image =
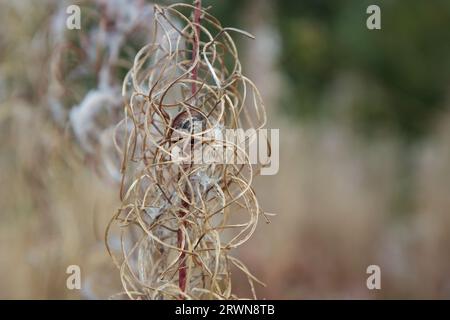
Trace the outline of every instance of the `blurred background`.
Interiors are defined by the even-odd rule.
[[[425,1],[415,0],[339,0],[232,0],[222,1],[204,0],[204,5],[226,25],[250,31],[257,40],[236,38],[244,71],[259,86],[269,113],[268,128],[280,128],[280,169],[277,175],[257,177],[255,188],[264,210],[278,214],[267,225],[262,219],[256,233],[238,252],[239,257],[268,287],[257,287],[258,297],[270,299],[351,298],[450,298],[450,2],[446,0]],[[57,1],[0,1],[0,298],[65,299],[87,299],[106,298],[121,290],[118,273],[106,251],[103,238],[107,223],[119,205],[117,186],[102,177],[92,156],[83,151],[69,126],[59,123],[48,101],[54,34],[48,31],[60,6]],[[67,290],[66,285],[66,266],[80,264],[83,280],[82,290]],[[381,7],[381,30],[368,30],[366,9],[372,3]],[[381,268],[381,290],[368,290],[366,268],[373,263]],[[247,282],[237,274],[233,284],[238,295],[249,296]],[[164,5],[172,1],[157,1]]]

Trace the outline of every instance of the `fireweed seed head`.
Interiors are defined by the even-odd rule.
[[[122,204],[112,219],[106,232],[106,240],[117,231],[125,245],[119,250],[108,249],[119,269],[125,295],[132,299],[235,299],[231,285],[231,271],[236,268],[246,275],[254,298],[256,298],[254,282],[262,283],[250,273],[243,263],[232,255],[233,249],[245,243],[252,235],[262,212],[251,184],[258,171],[244,148],[234,141],[224,139],[223,131],[227,129],[259,129],[265,126],[266,115],[260,94],[251,80],[244,76],[232,35],[249,35],[238,29],[222,27],[219,21],[202,8],[197,0],[196,5],[177,4],[164,7],[154,6],[152,39],[138,51],[122,84],[122,94],[126,101],[123,110],[123,118],[116,125],[115,144],[122,159],[121,198]],[[203,161],[216,157],[211,153],[219,146],[226,146],[227,151],[240,157],[240,163],[221,161]],[[186,162],[173,158],[177,148],[191,151]],[[202,161],[194,161],[199,145],[200,155]],[[171,21],[180,22],[176,26]]]
[[[63,128],[68,124],[84,155],[94,162],[99,172],[120,183],[120,159],[117,155],[112,136],[116,125],[121,119],[124,100],[121,94],[121,86],[124,76],[129,69],[138,50],[151,39],[152,29],[153,5],[139,0],[97,0],[91,1],[80,0],[76,1],[59,1],[48,27],[52,53],[50,59],[49,82],[46,96],[50,113],[56,123]],[[66,25],[68,7],[79,7],[81,29],[69,29]]]

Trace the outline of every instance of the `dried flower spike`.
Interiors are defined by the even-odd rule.
[[[120,271],[125,294],[132,299],[236,299],[231,286],[231,270],[235,268],[245,273],[255,299],[254,281],[263,284],[252,275],[241,261],[231,255],[231,251],[249,239],[254,231],[261,211],[251,183],[258,170],[250,161],[249,156],[238,142],[224,138],[224,129],[259,129],[265,125],[266,115],[260,95],[254,84],[243,75],[232,33],[248,34],[238,29],[221,27],[219,21],[202,8],[199,0],[192,4],[176,4],[165,7],[155,6],[153,40],[139,51],[130,70],[124,80],[122,94],[129,99],[125,107],[124,118],[116,127],[115,144],[123,159],[122,170],[121,206],[111,221],[106,234],[108,249]],[[108,245],[113,226],[120,226],[121,252],[115,251]],[[214,161],[214,150],[227,150],[227,154],[242,161]],[[184,162],[173,156],[176,148],[194,150]],[[194,161],[193,157],[199,147],[203,161]],[[184,12],[192,12],[192,17],[186,16]]]

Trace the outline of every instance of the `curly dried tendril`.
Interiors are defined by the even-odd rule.
[[[247,241],[254,231],[261,211],[251,183],[259,168],[252,163],[246,149],[236,141],[224,137],[225,129],[259,129],[265,125],[266,115],[260,94],[254,84],[243,75],[236,46],[230,34],[235,33],[251,37],[247,32],[232,28],[223,28],[215,18],[199,6],[177,4],[166,7],[155,6],[153,40],[139,51],[123,83],[122,95],[129,98],[124,110],[124,119],[116,125],[115,144],[123,159],[122,168],[121,206],[110,222],[106,234],[108,250],[120,271],[125,295],[133,299],[235,299],[231,285],[231,269],[241,270],[247,277],[253,295],[256,299],[254,282],[260,283],[237,258],[231,256],[230,251]],[[242,161],[214,161],[217,150],[224,150],[231,157]],[[120,248],[113,248],[111,235],[115,226],[120,230]],[[174,156],[176,150],[192,151],[182,161]],[[192,160],[199,149],[202,161]],[[194,18],[184,15],[190,10]],[[174,25],[175,20],[182,23]]]

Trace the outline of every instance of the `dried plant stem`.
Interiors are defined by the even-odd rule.
[[[124,117],[117,126],[114,143],[123,159],[122,204],[118,212],[112,219],[105,236],[109,252],[120,271],[125,294],[132,299],[238,299],[232,291],[231,270],[236,268],[245,274],[250,284],[253,298],[256,298],[253,282],[259,282],[239,260],[232,256],[232,250],[247,241],[254,232],[261,210],[251,185],[254,177],[258,172],[252,164],[248,153],[239,140],[225,136],[227,130],[261,129],[266,123],[265,109],[257,87],[243,74],[236,47],[230,33],[252,36],[236,28],[223,28],[218,20],[201,7],[200,0],[193,4],[178,4],[162,7],[155,5],[154,18],[154,39],[139,51],[130,70],[124,80],[122,93],[126,100]],[[117,226],[122,234],[120,250],[110,247],[113,226]],[[174,155],[181,150],[183,160]],[[190,17],[182,12],[191,11]]]
[[[186,255],[184,251],[182,251],[179,258],[179,267],[178,271],[179,275],[179,287],[182,292],[185,292],[186,286]],[[181,228],[180,227],[177,231],[177,235],[178,247],[184,249],[185,249],[185,247],[184,242],[185,242],[183,233]],[[189,208],[189,204],[184,201],[183,202],[183,207],[187,209]],[[181,212],[180,210],[179,215],[182,220],[185,215],[185,214],[182,210]],[[187,222],[183,221],[183,224],[186,228],[186,223]],[[185,299],[183,298],[185,297],[180,295],[180,299]]]
[[[201,13],[202,1],[200,0],[194,0],[194,4],[196,7],[194,11],[194,23],[196,32],[194,34],[193,47],[192,58],[192,62],[195,63],[195,60],[199,50],[200,34],[200,23]],[[193,68],[192,74],[192,78],[193,80],[197,80],[198,66],[195,64]],[[195,81],[192,84],[192,94],[194,95],[196,91],[196,85]]]
[[[198,69],[195,63],[197,55],[199,51],[200,22],[201,10],[202,5],[201,0],[195,0],[194,3],[195,7],[194,12],[194,21],[195,29],[193,42],[192,55],[192,63],[194,64],[192,72],[192,78],[195,82],[192,82],[192,94],[195,95],[196,89],[196,84]],[[184,251],[182,251],[179,259],[179,287],[182,292],[185,292],[186,284],[186,255]],[[177,231],[177,235],[178,247],[185,249],[184,242],[184,238],[182,230],[179,228]],[[182,220],[185,214],[182,210],[178,213]],[[190,206],[184,201],[183,201],[183,206],[186,210]],[[182,221],[183,225],[186,227],[185,221]],[[184,296],[180,296],[181,299],[184,299]]]

